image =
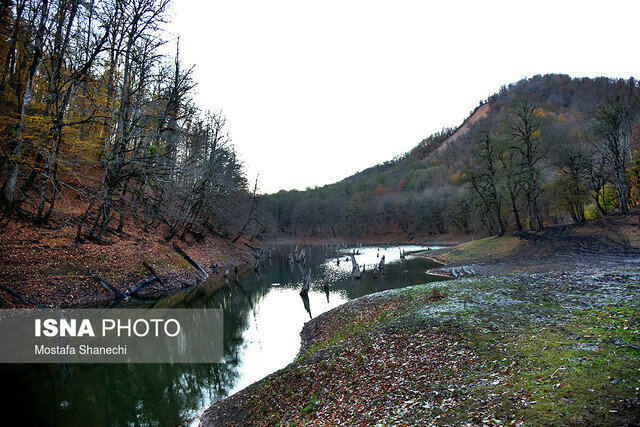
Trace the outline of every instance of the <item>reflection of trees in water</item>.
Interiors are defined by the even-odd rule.
[[[183,424],[200,414],[193,413],[205,403],[226,396],[242,376],[238,369],[244,345],[244,333],[250,325],[250,316],[254,315],[255,309],[268,293],[272,283],[279,283],[283,286],[299,288],[306,270],[300,266],[292,266],[287,262],[288,247],[283,251],[273,253],[272,268],[262,271],[260,281],[253,275],[241,278],[239,283],[230,282],[217,292],[205,286],[159,301],[155,306],[166,308],[223,308],[224,360],[218,364],[172,364],[30,365],[4,365],[0,367],[3,383],[4,418],[21,420],[21,424],[39,424],[48,423],[78,425]],[[366,274],[356,283],[347,275],[331,279],[330,292],[344,292],[350,299],[378,290],[426,281],[424,272],[428,266],[425,260],[408,260],[403,264],[391,264],[387,266],[385,278],[375,279]],[[313,268],[312,289],[317,290],[326,272],[320,265],[328,258],[333,262],[336,252],[331,248],[315,247],[307,249],[307,267]],[[309,302],[302,300],[305,310],[310,311]]]
[[[96,365],[21,365],[7,369],[3,366],[3,402],[5,406],[2,418],[20,420],[22,424],[39,425],[46,421],[57,424],[84,425],[104,424],[109,425],[146,424],[158,424],[177,425],[186,423],[190,417],[187,411],[197,409],[204,395],[210,394],[214,399],[223,395],[235,382],[238,372],[226,364],[138,364],[132,365],[118,364]]]
[[[4,416],[21,420],[27,424],[39,424],[46,420],[75,425],[104,424],[108,425],[145,424],[158,424],[177,425],[186,423],[195,415],[190,412],[199,408],[206,397],[213,401],[227,395],[237,382],[239,375],[238,366],[240,353],[243,343],[243,332],[247,329],[249,317],[257,300],[266,294],[267,287],[254,287],[247,289],[231,284],[214,296],[192,292],[175,304],[174,308],[197,308],[202,307],[223,308],[224,360],[218,364],[130,364],[62,365],[6,365],[0,368],[3,379],[4,402],[6,408]]]

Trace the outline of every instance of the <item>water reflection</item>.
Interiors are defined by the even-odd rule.
[[[290,363],[298,352],[300,341],[299,333],[306,321],[351,299],[374,292],[439,279],[424,272],[434,265],[425,259],[409,257],[401,261],[399,247],[334,247],[317,245],[304,247],[306,258],[305,263],[290,262],[288,258],[295,247],[280,247],[257,276],[252,272],[236,281],[230,279],[225,287],[217,291],[208,286],[202,286],[145,306],[184,308],[212,307],[224,309],[224,361],[218,364],[5,365],[0,368],[3,379],[3,418],[20,420],[24,424],[94,425],[166,424],[179,425],[192,423],[209,404],[239,390]],[[359,281],[351,278],[352,267],[350,256],[356,251],[355,260],[364,271]],[[308,296],[300,297],[299,290],[310,267],[312,271]],[[385,255],[384,274],[373,278],[373,268]],[[418,246],[402,246],[406,252],[422,248]]]

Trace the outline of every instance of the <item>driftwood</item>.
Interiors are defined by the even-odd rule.
[[[137,284],[135,286],[132,290],[125,292],[126,295],[130,297],[140,296],[139,292],[146,288],[151,286],[152,284],[158,280],[158,278],[156,277],[150,277],[141,281]],[[157,289],[160,290],[162,289]]]
[[[145,268],[154,276],[159,284],[164,287],[165,286],[164,282],[160,278],[156,272],[147,262],[143,261],[142,263]]]
[[[10,289],[5,286],[0,284],[0,290],[2,290],[8,293],[14,297],[24,302],[35,306],[41,308],[47,308],[25,297]]]
[[[175,243],[173,243],[172,246],[175,251],[179,254],[190,264],[197,269],[201,276],[204,281],[208,277],[208,273],[200,266],[183,250]]]
[[[302,288],[300,292],[300,295],[305,296],[307,296],[309,291],[311,274],[311,268],[309,268],[306,278],[303,283]]]
[[[255,247],[245,242],[244,245],[248,247],[253,250],[253,251],[258,252],[258,249]]]
[[[129,299],[129,296],[118,289],[109,283],[105,280],[98,276],[93,276],[93,279],[100,285],[107,290],[113,293],[114,296],[116,300],[124,300]]]

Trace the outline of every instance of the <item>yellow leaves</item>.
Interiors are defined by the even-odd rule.
[[[540,107],[536,107],[533,112],[533,116],[536,117],[542,118],[547,116],[548,114]]]
[[[460,185],[465,178],[467,176],[462,172],[457,172],[459,173],[454,173],[451,177],[451,183],[454,185]]]

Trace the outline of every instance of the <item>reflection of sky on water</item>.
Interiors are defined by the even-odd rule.
[[[286,260],[293,247],[279,247],[259,275],[251,274],[241,277],[238,283],[231,281],[219,291],[206,285],[143,306],[169,308],[222,308],[224,312],[224,362],[217,364],[141,364],[7,365],[0,367],[4,380],[0,398],[5,406],[3,416],[8,419],[19,417],[23,424],[97,425],[147,425],[168,424],[172,425],[197,424],[200,414],[213,402],[237,391],[292,362],[299,350],[301,329],[306,321],[347,301],[370,293],[439,279],[425,273],[435,265],[428,260],[409,256],[401,263],[399,247],[356,247],[356,262],[367,267],[360,280],[351,279],[351,261],[346,259],[355,247],[316,246],[303,246],[307,255],[306,267],[311,269],[311,288],[306,301],[298,294],[308,270],[300,264],[291,264]],[[374,279],[371,271],[384,253],[387,266],[384,275]],[[323,283],[329,272],[329,293],[325,293]],[[419,250],[420,246],[402,246],[405,251]],[[340,257],[340,266],[336,262],[336,256]]]

